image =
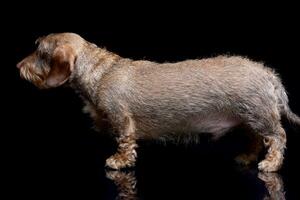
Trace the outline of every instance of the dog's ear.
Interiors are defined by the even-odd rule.
[[[69,46],[67,45],[60,45],[54,50],[50,63],[50,71],[46,79],[46,85],[49,87],[57,87],[65,83],[69,78],[74,67],[74,65],[76,58],[74,50]]]

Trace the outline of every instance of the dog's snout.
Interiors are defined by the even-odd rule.
[[[15,66],[19,69],[20,69],[24,66],[24,62],[20,61],[22,62],[20,62]]]

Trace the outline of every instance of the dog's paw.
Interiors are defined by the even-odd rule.
[[[125,180],[135,180],[135,173],[133,172],[116,171],[114,170],[109,170],[107,171],[106,172],[106,176],[107,178],[115,181],[120,180],[120,181]]]
[[[236,157],[235,158],[235,162],[239,165],[245,167],[249,167],[253,162],[257,161],[257,157],[255,155],[251,154],[247,155],[249,154],[241,154]]]
[[[267,172],[273,172],[277,171],[280,167],[281,166],[273,162],[266,160],[264,160],[262,161],[258,164],[258,168],[260,171]]]
[[[249,166],[251,162],[246,155],[242,154],[243,155],[240,155],[235,158],[235,162],[239,165],[244,166]]]
[[[122,168],[130,167],[134,167],[135,163],[135,160],[131,160],[121,154],[116,154],[112,156],[106,160],[106,167],[108,167],[112,169],[118,170]]]

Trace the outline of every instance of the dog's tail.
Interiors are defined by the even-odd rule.
[[[277,94],[279,110],[280,110],[280,114],[286,117],[290,122],[300,126],[300,117],[296,115],[296,114],[292,112],[288,104],[289,101],[288,98],[286,91],[283,85],[280,80],[280,78],[276,76],[276,80],[274,84],[275,86],[275,90]]]
[[[287,104],[281,112],[289,121],[299,126],[300,126],[300,120],[299,115],[298,117],[295,113],[294,114],[291,110]]]

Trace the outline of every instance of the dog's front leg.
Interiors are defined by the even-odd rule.
[[[106,166],[116,170],[127,167],[134,167],[137,155],[135,148],[136,149],[137,147],[134,120],[129,116],[125,116],[124,119],[119,131],[119,137],[117,138],[118,148],[117,153],[112,156],[106,160]]]

